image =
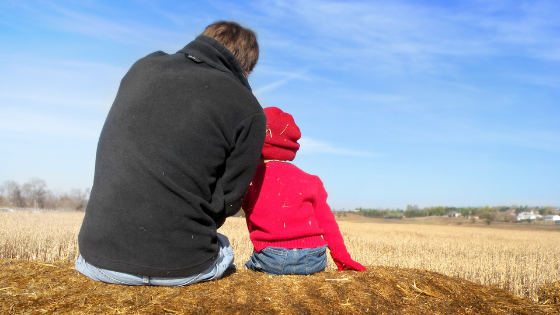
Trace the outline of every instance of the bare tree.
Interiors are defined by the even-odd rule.
[[[72,201],[73,201],[74,207],[76,210],[85,211],[89,197],[90,189],[88,188],[84,190],[83,191],[79,189],[72,189],[69,196]]]
[[[0,185],[0,205],[4,205],[4,193],[6,190],[5,186],[4,185]]]
[[[36,208],[43,209],[47,207],[51,209],[69,209],[85,211],[89,198],[90,192],[90,187],[83,190],[79,189],[73,189],[68,193],[59,193],[55,194],[47,189],[46,181],[35,177],[33,177],[21,187],[17,182],[11,180],[5,181],[0,187],[0,205],[12,206],[22,208],[32,206]]]
[[[26,203],[20,186],[16,182],[16,186],[13,188],[11,198],[13,202],[16,206],[21,208],[26,207]]]
[[[23,186],[28,186],[29,192],[29,197],[34,200],[35,208],[39,207],[40,208],[44,208],[45,198],[47,194],[47,190],[46,189],[47,185],[45,180],[40,179],[35,177],[28,180],[30,181]]]
[[[12,204],[18,207],[25,207],[25,201],[23,196],[22,193],[20,185],[16,182],[11,180],[8,180],[3,183],[4,190],[6,191],[8,201],[8,205],[12,205]]]
[[[17,186],[17,183],[13,181],[7,180],[6,182],[5,180],[1,187],[2,194],[3,196],[6,192],[7,204],[10,205],[10,200],[12,192],[13,186],[15,183]]]
[[[23,198],[28,199],[26,200],[32,199],[32,188],[30,184],[28,183],[26,183],[22,185],[20,189],[21,189],[21,193],[23,197]]]

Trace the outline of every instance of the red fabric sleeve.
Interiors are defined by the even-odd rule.
[[[320,179],[317,178],[317,198],[314,205],[316,219],[323,230],[323,237],[328,244],[328,247],[333,257],[347,253],[343,238],[340,232],[338,225],[332,212],[326,200],[328,195],[323,186],[323,184]]]
[[[326,200],[327,200],[328,195],[320,179],[317,176],[317,198],[315,206],[315,216],[319,224],[323,230],[323,237],[328,244],[328,246],[331,255],[339,271],[345,270],[351,270],[364,271],[366,268],[353,260],[347,250],[342,236],[334,216]]]

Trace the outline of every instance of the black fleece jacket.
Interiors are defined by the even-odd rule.
[[[99,139],[96,160],[94,182],[79,237],[80,252],[86,261],[100,268],[147,276],[173,277],[193,275],[208,268],[214,261],[218,253],[217,228],[229,217],[239,211],[244,195],[258,164],[265,135],[266,118],[260,105],[252,93],[241,66],[232,53],[211,37],[199,36],[176,54],[155,52],[137,61],[122,80],[115,100],[110,110]]]

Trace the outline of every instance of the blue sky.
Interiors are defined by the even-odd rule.
[[[92,186],[97,139],[122,77],[136,60],[158,49],[173,54],[197,36],[209,24],[217,20],[234,20],[257,31],[262,55],[249,81],[262,106],[277,106],[293,115],[302,132],[301,149],[293,164],[321,177],[329,194],[329,202],[334,209],[361,207],[378,208],[404,208],[408,204],[421,206],[489,206],[506,205],[560,206],[560,14],[560,1],[519,1],[485,0],[446,1],[426,0],[380,1],[279,0],[273,1],[95,1],[91,0],[25,1],[0,1],[0,181],[15,180],[22,184],[32,177],[43,178],[53,192]]]

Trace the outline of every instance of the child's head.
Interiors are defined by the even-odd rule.
[[[262,153],[263,158],[269,160],[287,160],[292,161],[295,157],[296,153],[300,146],[297,142],[301,137],[301,133],[298,127],[295,123],[292,116],[275,107],[268,107],[263,109],[267,118],[266,135]]]

